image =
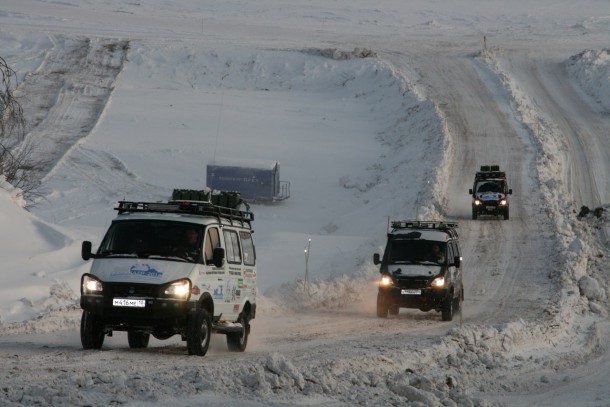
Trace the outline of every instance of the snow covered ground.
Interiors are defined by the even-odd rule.
[[[18,191],[1,179],[0,288],[0,405],[237,405],[252,406],[311,405],[610,406],[609,302],[610,206],[610,58],[607,46],[610,18],[606,0],[564,1],[382,1],[276,1],[60,1],[13,0],[0,2],[0,54],[19,75],[18,94],[28,120],[28,140],[39,146],[44,197],[27,212]],[[254,204],[260,292],[259,308],[245,354],[228,353],[223,337],[215,338],[205,358],[189,357],[180,338],[152,342],[148,349],[130,350],[123,332],[108,338],[102,351],[83,351],[79,340],[79,282],[91,264],[80,259],[81,240],[100,241],[119,199],[158,200],[168,198],[173,188],[204,188],[206,164],[225,159],[279,161],[281,179],[291,182],[291,198],[275,204]],[[457,221],[464,253],[465,297],[463,321],[441,322],[439,314],[405,310],[383,321],[374,316],[377,273],[371,256],[383,248],[388,219],[445,219]],[[498,164],[507,171],[513,192],[510,221],[470,219],[469,189],[474,171],[482,164]],[[303,289],[304,249],[311,238],[308,293]],[[592,210],[580,217],[582,205]]]

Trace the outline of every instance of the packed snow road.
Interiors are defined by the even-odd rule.
[[[513,321],[517,315],[522,318],[539,318],[544,312],[557,288],[556,282],[548,278],[553,266],[548,260],[556,249],[552,240],[553,226],[546,216],[540,216],[540,209],[545,206],[536,181],[535,150],[532,140],[515,116],[511,108],[510,98],[495,73],[488,68],[482,58],[459,48],[439,55],[437,51],[423,48],[410,51],[408,60],[421,73],[420,79],[429,97],[437,103],[447,123],[448,135],[451,139],[453,151],[444,174],[448,178],[445,194],[447,219],[458,220],[460,234],[464,247],[467,320],[493,324]],[[472,186],[475,171],[482,165],[497,164],[507,173],[509,186],[513,191],[510,208],[510,221],[489,217],[472,221],[469,191]]]

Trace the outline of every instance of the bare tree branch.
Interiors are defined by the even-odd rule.
[[[22,107],[15,97],[13,91],[18,85],[18,79],[16,73],[7,63],[4,58],[0,57],[0,73],[1,77],[0,92],[0,175],[4,175],[7,181],[13,186],[20,189],[26,202],[32,202],[32,198],[40,197],[43,195],[39,192],[40,182],[35,173],[38,163],[32,161],[35,146],[29,143],[25,139],[26,124]],[[21,141],[20,146],[12,145],[9,140]]]
[[[2,78],[0,93],[0,138],[15,136],[19,139],[23,139],[25,128],[25,121],[22,108],[14,96],[12,89],[16,89],[18,84],[18,79],[15,71],[9,67],[4,58],[0,57],[0,74]]]

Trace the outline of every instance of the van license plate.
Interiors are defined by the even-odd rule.
[[[401,294],[406,295],[421,295],[421,290],[419,289],[402,289],[401,292]]]
[[[145,307],[145,300],[134,299],[130,299],[114,298],[113,301],[113,306],[120,307]]]

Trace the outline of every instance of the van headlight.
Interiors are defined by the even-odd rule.
[[[505,199],[501,199],[499,203],[500,206],[505,206],[507,204],[507,200]]]
[[[441,288],[443,288],[445,285],[445,278],[443,277],[437,277],[431,282],[432,287]]]
[[[390,276],[386,275],[382,275],[381,279],[379,283],[380,286],[385,287],[391,286],[393,283],[392,279]]]
[[[87,274],[82,277],[81,288],[81,293],[85,295],[90,294],[98,295],[102,293],[103,289],[103,286],[100,280],[91,275]]]
[[[181,299],[189,299],[191,292],[191,281],[188,279],[182,279],[184,280],[179,280],[173,283],[166,287],[164,294],[170,296]]]
[[[474,205],[477,206],[481,205],[481,201],[479,199],[475,199],[474,201]]]

